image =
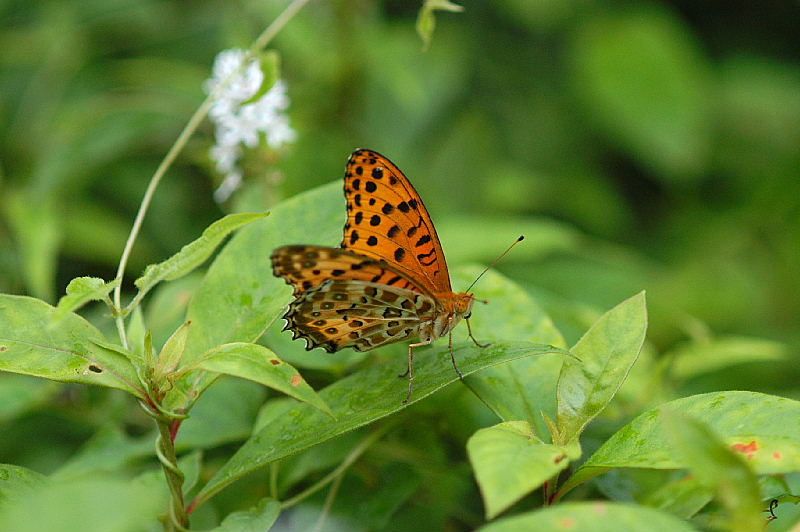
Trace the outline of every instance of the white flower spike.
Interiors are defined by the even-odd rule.
[[[239,49],[229,49],[219,53],[214,63],[212,77],[203,85],[206,92],[211,93],[230,76],[235,76],[223,86],[212,105],[208,114],[215,126],[216,143],[211,149],[211,157],[215,161],[216,169],[226,177],[213,195],[217,202],[225,202],[242,183],[242,172],[237,163],[242,154],[242,145],[252,149],[258,145],[262,135],[269,147],[276,149],[296,139],[296,132],[291,128],[286,111],[289,106],[286,83],[279,79],[271,89],[254,102],[245,103],[257,94],[264,80],[264,74],[257,59],[252,59],[242,68],[247,55],[246,51]]]

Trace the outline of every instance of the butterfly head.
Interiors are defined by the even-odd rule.
[[[474,294],[464,292],[456,294],[454,302],[454,314],[459,319],[467,317],[468,318],[471,312],[472,306],[474,302]]]

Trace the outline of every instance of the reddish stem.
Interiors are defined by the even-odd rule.
[[[172,422],[170,426],[170,438],[174,445],[175,440],[183,419],[175,418]]]

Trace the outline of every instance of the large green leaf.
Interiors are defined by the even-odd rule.
[[[617,9],[585,18],[585,23],[578,27],[571,52],[576,81],[575,86],[597,122],[609,136],[638,160],[650,167],[664,180],[697,180],[709,162],[711,125],[710,72],[706,59],[686,26],[670,12],[652,3],[632,4],[626,9]]]
[[[628,504],[601,502],[582,502],[580,503],[566,503],[543,509],[498,520],[480,529],[479,532],[512,532],[542,530],[552,531],[577,530],[583,532],[690,532],[696,530],[686,522],[666,513],[646,507]]]
[[[228,234],[243,226],[268,215],[270,213],[239,213],[228,215],[210,225],[199,238],[184,246],[179,252],[162,262],[147,267],[141,277],[136,280],[135,285],[140,289],[134,300],[136,303],[160,281],[177,279],[189,273],[199,266],[209,257]]]
[[[536,438],[529,423],[524,421],[513,421],[503,423],[477,431],[469,440],[467,444],[468,455],[481,491],[486,509],[487,519],[491,519],[540,486],[550,478],[568,466],[570,462],[564,449],[552,444],[547,444]]]
[[[561,495],[575,486],[612,468],[624,467],[631,468],[677,469],[688,467],[687,463],[678,456],[662,431],[664,411],[678,411],[706,424],[712,432],[733,450],[742,453],[757,474],[780,474],[800,471],[800,426],[794,421],[800,418],[800,402],[780,397],[745,391],[729,391],[697,395],[675,400],[643,413],[612,436],[577,470],[561,489]]]
[[[664,432],[677,453],[698,481],[715,492],[718,500],[727,511],[729,523],[726,529],[734,531],[742,531],[759,530],[764,524],[759,486],[755,475],[743,456],[733,451],[702,423],[678,412],[665,411],[662,415],[664,423]]]
[[[254,342],[271,323],[275,321],[289,300],[291,291],[284,281],[273,276],[269,257],[273,249],[282,245],[302,243],[337,246],[341,238],[341,225],[344,220],[344,202],[341,191],[341,182],[337,181],[289,199],[273,209],[270,217],[250,225],[237,232],[215,259],[190,304],[187,316],[193,323],[183,361],[188,363],[210,349],[225,343]],[[172,407],[184,406],[214,380],[210,377],[197,380],[188,378],[177,382],[174,392],[167,397],[167,403]]]
[[[101,332],[78,315],[69,313],[56,323],[52,321],[56,309],[37,299],[20,296],[0,295],[0,370],[50,379],[56,381],[98,385],[120,389],[139,397],[144,397],[135,370],[129,360],[121,354],[99,346],[106,342]]]
[[[407,392],[407,381],[397,377],[406,362],[398,360],[365,369],[339,381],[320,392],[321,398],[328,404],[336,420],[309,405],[285,403],[284,412],[272,414],[272,421],[251,437],[217,473],[201,491],[197,500],[201,503],[226,486],[244,475],[276,460],[387,416],[404,408],[402,402]],[[455,347],[455,355],[463,374],[468,375],[487,367],[499,364],[525,356],[565,352],[553,347],[521,342],[514,344],[496,344],[484,349],[462,344]],[[447,346],[419,351],[416,359],[414,392],[410,403],[418,402],[443,387],[459,380],[452,367]]]
[[[487,369],[469,378],[468,383],[475,393],[504,421],[526,420],[531,423],[537,436],[544,440],[550,436],[539,412],[555,417],[555,401],[557,376],[562,364],[562,357],[527,357],[502,365]],[[533,299],[518,285],[494,271],[488,271],[475,286],[474,292],[477,299],[487,300],[489,305],[475,304],[470,321],[476,336],[480,342],[492,342],[512,340],[523,340],[565,347],[565,341],[550,319]],[[479,275],[482,269],[477,267],[458,268],[453,274],[453,285],[466,287]],[[460,325],[455,334],[463,334],[465,327]]]
[[[602,316],[570,351],[581,360],[565,359],[559,376],[557,397],[558,405],[557,424],[563,443],[577,440],[586,425],[605,408],[622,385],[638,356],[644,340],[647,326],[647,317],[644,292],[623,302]]]
[[[333,415],[326,404],[297,371],[294,367],[278,358],[272,351],[258,344],[238,343],[220,345],[211,350],[201,358],[192,363],[191,367],[222,374],[232,375],[254,381],[305,402],[326,413]]]

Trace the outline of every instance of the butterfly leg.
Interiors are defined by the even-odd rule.
[[[413,370],[413,348],[416,347],[430,344],[430,340],[421,342],[409,344],[408,367],[407,371],[399,377],[404,377],[408,375],[409,382],[408,393],[405,399],[401,404],[407,404],[412,396],[413,388],[414,375]]]
[[[469,321],[470,320],[465,318],[464,322],[465,321],[467,325],[468,331],[469,336],[476,345],[477,347],[484,348],[488,347],[491,345],[490,343],[484,344],[479,343],[475,338],[472,333],[471,326]]]
[[[449,349],[452,363],[455,370],[459,377],[462,381],[464,377],[457,365],[454,355],[453,345],[452,340],[452,329],[449,334]]]

